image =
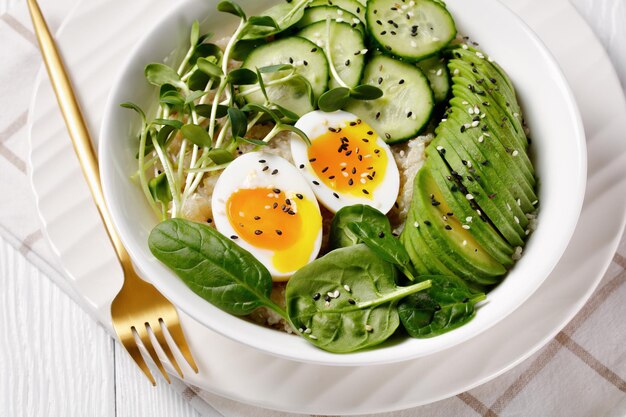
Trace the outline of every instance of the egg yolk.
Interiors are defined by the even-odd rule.
[[[274,252],[272,259],[275,269],[282,273],[294,271],[307,264],[309,261],[321,228],[322,222],[320,212],[316,204],[298,193],[287,193],[277,188],[254,188],[252,189],[240,189],[234,192],[229,198],[226,205],[228,219],[240,238],[256,248],[269,250]]]
[[[388,158],[386,152],[377,145],[377,136],[370,126],[360,120],[356,120],[341,128],[328,127],[328,131],[314,139],[308,149],[308,157],[312,168],[325,185],[339,193],[355,195],[372,199],[373,192],[382,181],[387,168]]]

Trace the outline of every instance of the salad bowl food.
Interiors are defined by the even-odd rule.
[[[557,263],[575,227],[583,199],[586,170],[584,135],[574,99],[554,60],[528,28],[495,0],[433,1],[350,0],[203,2],[188,0],[162,19],[132,52],[115,85],[106,108],[100,144],[102,180],[107,202],[120,234],[139,270],[179,307],[203,324],[226,336],[269,353],[299,361],[337,365],[370,365],[424,356],[465,341],[494,325],[531,296]]]

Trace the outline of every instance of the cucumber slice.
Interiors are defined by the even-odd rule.
[[[356,0],[313,0],[309,5],[309,7],[324,6],[335,6],[340,8],[353,14],[359,18],[361,22],[365,22],[365,16],[366,6],[358,1]]]
[[[328,64],[324,52],[313,43],[306,39],[298,37],[288,37],[261,46],[250,53],[241,66],[252,70],[272,65],[289,64],[295,65],[296,73],[307,79],[311,85],[313,94],[316,99],[327,89],[329,73]],[[271,85],[272,81],[286,76],[290,70],[285,70],[263,74],[263,79],[266,85],[266,90],[270,101],[277,103],[300,116],[313,110],[315,108],[310,101],[307,88],[303,81],[295,79],[279,84]],[[265,98],[259,88],[258,84],[240,86],[240,91],[249,103],[264,104]]]
[[[333,64],[342,80],[350,87],[354,87],[358,85],[363,73],[365,65],[365,56],[359,52],[364,50],[365,46],[362,34],[358,30],[353,28],[347,23],[338,23],[332,20],[330,23],[331,56]],[[306,27],[296,35],[311,41],[321,48],[325,50],[327,46],[327,21],[321,21]],[[331,77],[330,84],[331,88],[339,87],[340,85],[335,79]]]
[[[365,34],[365,29],[361,20],[355,15],[345,10],[335,6],[316,6],[305,10],[303,17],[296,25],[299,29],[320,21],[324,21],[328,18],[339,23],[344,22],[349,24],[354,28],[358,29],[361,33]]]
[[[346,107],[347,111],[354,113],[370,124],[387,143],[395,143],[415,137],[426,125],[430,119],[434,106],[433,94],[426,77],[418,68],[413,65],[405,63],[384,55],[377,55],[366,65],[363,78],[361,83],[377,86],[383,90],[383,96],[379,99],[367,101],[351,100]]]
[[[366,15],[366,21],[373,38],[383,52],[411,61],[417,61],[434,54],[446,46],[456,35],[456,28],[453,18],[443,5],[431,0],[412,0],[408,3],[395,0],[369,0]]]
[[[437,104],[445,102],[450,92],[450,78],[445,59],[439,56],[435,56],[418,62],[417,66],[423,71],[427,78],[433,91],[434,99]]]

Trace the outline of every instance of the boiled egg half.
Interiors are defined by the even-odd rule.
[[[394,205],[398,195],[400,183],[399,172],[389,146],[383,140],[369,125],[351,113],[343,111],[328,113],[320,111],[313,111],[302,116],[295,125],[306,134],[312,143],[308,146],[298,138],[292,138],[290,143],[293,160],[310,185],[319,201],[331,211],[336,212],[344,206],[359,204],[369,205],[386,214]]]
[[[217,230],[249,252],[268,268],[275,282],[287,280],[293,273],[316,258],[321,246],[322,236],[322,219],[316,198],[307,182],[294,166],[282,157],[264,152],[251,152],[238,157],[221,174],[215,186],[211,201],[214,221]]]

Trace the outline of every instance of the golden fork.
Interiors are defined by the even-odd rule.
[[[197,374],[198,369],[185,339],[175,307],[152,285],[139,278],[132,265],[131,260],[116,231],[105,203],[101,185],[97,159],[93,150],[90,136],[61,58],[36,0],[27,0],[29,9],[44,61],[83,172],[104,225],[124,272],[124,284],[112,303],[111,312],[113,325],[122,344],[153,385],[157,385],[140,351],[136,338],[139,339],[164,377],[169,383],[170,379],[159,358],[152,342],[151,333],[181,378],[183,374],[166,340],[164,330],[167,329],[172,339],[187,362]]]

